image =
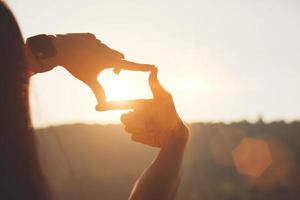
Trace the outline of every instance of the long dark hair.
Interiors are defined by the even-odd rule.
[[[12,13],[6,5],[0,0],[0,199],[49,199],[49,194],[47,185],[41,171],[35,145],[35,136],[31,124],[29,111],[28,92],[29,77],[28,72],[28,68],[26,64],[24,42],[18,25]]]

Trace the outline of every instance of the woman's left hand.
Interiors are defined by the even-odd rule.
[[[186,143],[189,137],[189,133],[187,128],[177,114],[171,94],[164,89],[159,82],[157,78],[157,69],[150,73],[149,81],[150,87],[152,91],[154,98],[153,100],[138,100],[132,102],[133,111],[128,112],[128,113],[121,116],[121,120],[124,125],[127,132],[131,134],[132,140],[155,147],[162,147],[166,145],[171,139],[180,140],[185,143]]]
[[[115,50],[110,48],[99,40],[91,33],[68,33],[70,34],[56,35],[47,35],[56,50],[56,55],[52,57],[43,59],[42,61],[43,67],[39,64],[30,50],[28,43],[25,44],[25,48],[30,68],[33,73],[44,72],[49,71],[57,66],[62,66],[75,77],[83,82],[91,88],[95,95],[100,105],[105,102],[105,96],[104,91],[97,79],[100,72],[108,68],[113,68],[115,73],[119,73],[121,69],[137,71],[151,71],[155,65],[141,64],[125,60],[123,54]]]

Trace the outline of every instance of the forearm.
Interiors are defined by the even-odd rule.
[[[162,148],[159,154],[146,171],[142,175],[138,180],[135,185],[129,200],[152,200],[154,199],[159,200],[169,200],[174,198],[179,184],[181,179],[182,169],[182,163],[187,142],[187,138],[179,138],[175,137],[170,139],[168,143]]]

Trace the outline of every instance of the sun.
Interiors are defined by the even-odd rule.
[[[148,84],[148,77],[147,73],[143,72],[122,71],[119,75],[114,74],[112,70],[108,69],[109,70],[104,70],[98,77],[98,81],[104,87],[106,98],[107,101],[118,100],[141,99],[139,98],[151,98],[152,96]]]

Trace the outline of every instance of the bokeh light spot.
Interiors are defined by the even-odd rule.
[[[232,152],[232,153],[234,164],[238,173],[245,175],[256,177],[260,177],[269,166],[271,165],[272,161],[272,156],[268,145],[266,141],[260,139],[244,138],[240,143]]]

